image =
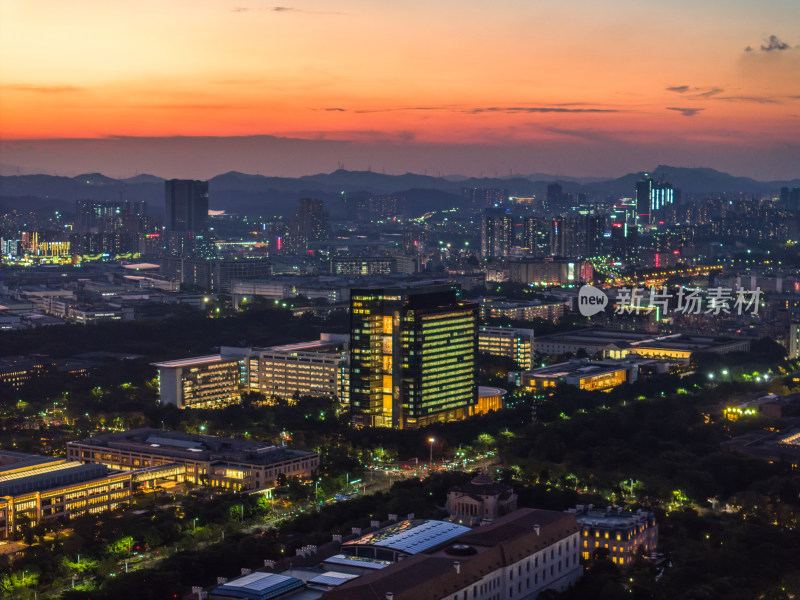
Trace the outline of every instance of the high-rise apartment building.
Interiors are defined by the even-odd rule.
[[[508,209],[500,208],[486,209],[482,220],[481,243],[482,256],[486,259],[504,257],[509,255],[514,243],[515,218]]]
[[[547,186],[546,194],[547,208],[555,210],[559,208],[562,202],[563,193],[563,189],[561,185],[557,183],[554,183]]]
[[[554,235],[554,219],[548,218],[535,217],[528,215],[524,215],[521,219],[521,224],[520,239],[517,240],[517,245],[523,249],[526,254],[537,257],[544,257],[553,255]]]
[[[298,202],[298,209],[292,222],[290,241],[290,250],[297,254],[304,254],[308,249],[309,242],[316,242],[328,239],[329,233],[329,215],[325,209],[322,201],[309,198],[301,198]]]
[[[470,407],[477,403],[477,387],[475,381],[477,342],[478,308],[476,304],[459,301],[459,286],[442,285],[415,288],[355,289],[351,290],[350,393],[353,422],[358,425],[403,428],[415,428],[434,423],[461,419],[468,416]]]
[[[75,231],[79,233],[102,233],[106,231],[114,230],[113,221],[129,214],[130,207],[126,201],[114,201],[108,202],[82,199],[76,201]]]
[[[484,188],[474,187],[472,188],[463,188],[462,192],[467,205],[474,209],[482,209],[495,204],[499,204],[507,202],[509,198],[508,190],[496,188]]]

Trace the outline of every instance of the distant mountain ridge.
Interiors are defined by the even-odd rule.
[[[511,195],[544,197],[548,184],[558,182],[566,192],[591,194],[596,197],[629,197],[633,195],[635,182],[642,177],[644,172],[633,173],[614,179],[569,178],[543,175],[491,177],[438,177],[411,173],[392,175],[370,171],[349,171],[341,169],[330,173],[323,173],[293,178],[247,174],[233,171],[215,176],[209,180],[211,209],[266,215],[287,215],[295,210],[297,199],[304,196],[316,197],[328,203],[335,203],[345,195],[350,197],[380,194],[394,194],[405,198],[406,210],[411,214],[462,205],[464,188],[480,187],[506,189]],[[34,206],[47,210],[55,207],[71,213],[76,199],[148,201],[152,213],[159,214],[163,207],[164,195],[163,178],[142,174],[126,179],[114,179],[99,173],[88,173],[72,177],[41,175],[0,176],[0,208],[19,208],[28,210]],[[648,173],[654,180],[662,179],[687,194],[739,193],[777,196],[781,187],[800,187],[800,179],[761,182],[751,178],[735,176],[708,168],[690,168],[661,165]]]

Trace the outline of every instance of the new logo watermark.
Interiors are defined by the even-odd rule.
[[[584,316],[589,317],[605,310],[608,303],[608,297],[605,292],[591,285],[587,284],[579,289],[578,304],[579,312]]]
[[[710,288],[703,294],[700,290],[686,288],[681,286],[673,293],[666,287],[659,288],[627,287],[620,288],[616,291],[615,306],[615,314],[650,313],[659,308],[661,316],[671,313],[717,315],[734,313],[740,315],[747,313],[758,315],[762,292],[758,287],[754,290],[745,290],[720,287]],[[580,289],[578,297],[578,310],[584,316],[589,317],[605,310],[610,298],[605,292],[591,285],[586,284]]]

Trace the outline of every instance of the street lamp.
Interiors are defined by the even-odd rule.
[[[433,445],[435,441],[435,438],[431,437],[428,440],[430,444],[430,450],[429,469],[429,473],[431,469],[433,462]]]

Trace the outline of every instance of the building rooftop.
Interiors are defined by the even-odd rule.
[[[486,397],[503,396],[507,394],[507,390],[501,388],[486,386],[478,386],[478,396],[481,398]]]
[[[554,511],[521,509],[497,519],[494,523],[467,532],[451,540],[451,544],[432,553],[415,555],[346,583],[324,594],[323,600],[384,600],[390,591],[396,599],[439,600],[478,581],[487,573],[516,562],[578,531],[579,527],[573,515]],[[454,561],[460,562],[460,570],[454,568]]]
[[[484,474],[480,474],[467,483],[459,486],[455,486],[450,489],[450,492],[472,495],[477,497],[484,496],[502,496],[503,499],[508,498],[513,492],[513,488],[508,485],[494,482],[491,478]]]
[[[68,461],[64,459],[31,455],[5,451],[0,451],[0,497],[7,496],[14,496],[39,491],[44,491],[60,486],[83,482],[103,477],[111,473],[106,466],[97,464],[84,464],[77,461]]]
[[[738,343],[742,340],[730,337],[720,337],[691,335],[678,333],[663,335],[655,335],[651,333],[588,328],[579,330],[551,334],[535,337],[535,343],[550,343],[581,344],[590,347],[602,347],[612,345],[633,349],[637,346],[651,348],[657,347],[667,349],[702,351],[732,343]]]
[[[341,341],[323,340],[315,340],[313,341],[270,347],[258,349],[263,352],[279,352],[283,353],[298,352],[335,352],[342,349],[343,345]]]
[[[209,595],[212,599],[232,598],[251,600],[269,600],[283,595],[288,592],[304,587],[303,582],[298,579],[278,574],[262,572],[255,572],[235,579],[214,588]]]
[[[151,365],[162,368],[174,368],[200,366],[229,360],[236,360],[238,357],[223,357],[219,354],[216,355],[202,356],[169,361],[154,363]]]
[[[345,566],[361,570],[377,570],[382,569],[392,564],[391,561],[362,557],[353,556],[342,554],[338,554],[328,558],[323,562],[327,564]]]
[[[629,365],[623,363],[595,362],[578,359],[552,365],[545,367],[540,367],[527,372],[526,374],[530,376],[558,379],[562,377],[577,376],[593,376],[616,372],[627,369]]]
[[[348,581],[359,577],[358,575],[333,571],[325,571],[324,573],[308,581],[309,584],[315,584],[330,587],[336,587]]]
[[[622,529],[654,520],[654,513],[647,511],[639,511],[635,512],[627,511],[623,511],[621,507],[596,508],[592,505],[579,505],[574,509],[569,509],[566,512],[574,515],[576,519],[581,526],[591,525],[605,529]]]
[[[226,462],[236,462],[256,464],[269,464],[311,455],[313,453],[246,440],[147,428],[142,428],[127,431],[100,435],[73,443],[77,444],[153,454],[181,459],[211,462],[215,461]]]
[[[468,527],[449,522],[433,520],[407,520],[347,542],[341,546],[343,550],[360,546],[374,546],[411,554],[420,553],[445,543],[461,534],[470,531]]]

